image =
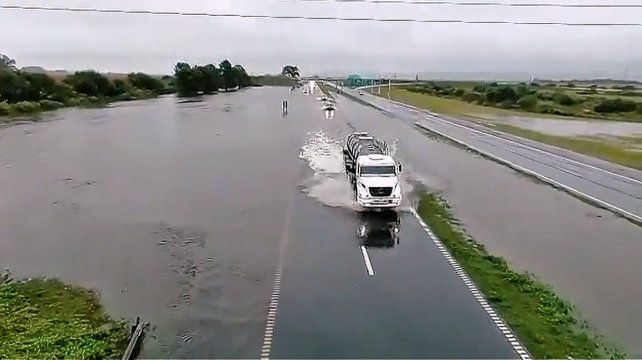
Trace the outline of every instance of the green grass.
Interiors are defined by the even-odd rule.
[[[25,281],[13,281],[0,279],[0,358],[83,359],[121,358],[129,337],[126,323],[114,321],[107,317],[95,292],[67,285],[57,280],[36,279]]]
[[[605,140],[598,138],[568,137],[550,135],[505,124],[493,124],[492,128],[501,131],[532,140],[552,145],[626,166],[633,168],[642,170],[642,151],[631,151],[626,149],[632,145],[636,145],[640,142],[639,138],[628,141],[623,143],[608,142]]]
[[[444,244],[477,285],[535,358],[556,358],[560,359],[573,358],[624,358],[624,354],[614,347],[606,344],[602,337],[595,334],[578,315],[572,305],[556,296],[552,289],[535,279],[533,275],[514,271],[504,259],[489,254],[484,247],[473,240],[462,230],[450,212],[447,204],[435,195],[423,193],[419,202],[418,213]]]
[[[642,152],[630,149],[637,147],[639,140],[618,143],[601,138],[569,137],[550,135],[502,123],[492,122],[492,128],[501,131],[532,140],[556,146],[619,164],[637,169],[642,169]],[[529,117],[528,113],[517,110],[509,110],[493,108],[469,103],[463,101],[416,93],[394,87],[391,92],[391,99],[443,114],[452,115],[466,118],[470,120],[493,120],[499,117],[514,116]],[[546,114],[529,114],[539,118],[550,118],[564,121],[563,117],[550,116]],[[487,122],[482,122],[487,126]]]
[[[64,103],[46,100],[42,100],[39,102],[25,101],[13,104],[8,104],[5,102],[0,102],[0,123],[8,123],[18,120],[21,116],[32,115],[36,115],[45,112],[67,107],[97,108],[105,106],[113,102],[125,101],[144,100],[154,98],[159,95],[147,90],[142,90],[136,89],[135,91],[112,97],[81,96],[70,98]],[[31,120],[39,120],[36,117]]]
[[[256,85],[263,86],[294,86],[298,83],[296,80],[289,77],[278,75],[261,75],[257,76],[252,76],[252,83]]]
[[[484,106],[453,99],[434,96],[413,92],[398,88],[391,87],[390,98],[394,100],[439,113],[449,115],[456,115],[476,118],[490,116],[490,117],[505,116],[516,116],[514,115],[525,116],[524,112],[517,110],[502,109]],[[383,88],[380,96],[387,97],[387,89]]]
[[[603,95],[585,96],[585,102],[571,106],[563,106],[550,101],[539,101],[538,110],[528,111],[517,107],[506,109],[490,106],[479,105],[475,103],[470,103],[454,98],[442,97],[410,91],[399,87],[392,87],[390,96],[392,100],[400,101],[406,103],[442,114],[462,116],[473,118],[492,119],[499,117],[513,116],[557,119],[564,120],[570,116],[579,118],[631,122],[642,122],[642,115],[634,112],[601,114],[591,110],[605,98],[610,97]],[[380,96],[387,97],[387,89],[383,88]],[[576,98],[582,97],[570,91],[564,91]],[[546,108],[556,111],[550,113],[544,112]],[[542,93],[553,93],[555,91],[541,90]],[[625,99],[638,101],[634,98],[629,97]]]

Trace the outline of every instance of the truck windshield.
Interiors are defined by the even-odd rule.
[[[362,166],[361,169],[361,175],[387,175],[394,176],[395,174],[395,167],[393,166]]]

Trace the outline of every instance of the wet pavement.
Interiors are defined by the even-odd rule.
[[[260,354],[276,270],[283,269],[283,293],[274,338],[274,357],[324,357],[516,357],[509,343],[437,250],[413,217],[405,213],[400,216],[397,232],[355,212],[347,182],[336,162],[330,141],[316,170],[305,156],[305,143],[318,150],[317,133],[338,140],[350,127],[328,118],[312,95],[290,94],[287,88],[261,88],[189,100],[168,97],[142,102],[121,103],[102,109],[67,109],[46,115],[42,122],[17,125],[0,130],[0,186],[5,190],[0,201],[0,267],[10,269],[16,277],[49,276],[98,290],[110,315],[132,319],[137,316],[153,325],[143,347],[142,358],[255,358]],[[368,276],[360,246],[367,246],[376,275]],[[290,98],[288,116],[281,115],[282,99]],[[385,234],[399,236],[389,242]],[[333,334],[320,339],[317,334]]]
[[[0,131],[0,186],[4,190],[0,205],[0,266],[11,269],[15,276],[56,276],[66,281],[99,289],[109,312],[115,316],[140,317],[155,326],[143,349],[144,357],[257,357],[263,333],[266,310],[278,255],[277,249],[284,225],[285,210],[307,169],[297,156],[307,131],[323,117],[313,100],[292,103],[289,110],[297,116],[281,117],[280,102],[286,92],[265,88],[206,97],[199,101],[188,102],[169,97],[145,102],[125,103],[105,109],[69,109],[51,114],[52,121],[10,127]]]
[[[367,95],[361,97],[396,116],[415,121],[418,126],[451,139],[463,145],[474,149],[512,167],[519,169],[594,203],[607,208],[642,225],[642,172],[634,169],[621,169],[621,166],[567,151],[560,157],[559,148],[520,139],[511,135],[492,131],[480,125],[474,125],[469,122],[448,116],[426,113],[404,105],[396,104],[379,97]]]
[[[611,339],[617,339],[632,354],[642,354],[638,339],[642,331],[642,288],[635,286],[642,271],[642,231],[639,227],[512,170],[417,131],[412,120],[387,114],[340,97],[333,117],[326,116],[315,97],[289,93],[287,88],[259,88],[187,101],[169,97],[149,101],[118,104],[107,109],[67,109],[47,115],[52,121],[13,126],[0,130],[0,186],[5,190],[0,200],[0,267],[11,269],[16,276],[51,276],[99,290],[110,314],[150,321],[154,327],[143,348],[143,357],[201,358],[205,357],[254,358],[260,354],[276,269],[282,269],[282,287],[272,350],[275,357],[515,357],[509,345],[435,249],[413,217],[402,211],[397,221],[381,221],[356,212],[345,175],[336,163],[336,142],[355,129],[372,132],[397,147],[397,157],[405,164],[405,209],[413,200],[408,193],[416,181],[446,197],[471,234],[494,253],[505,257],[519,268],[531,271],[577,305],[587,318]],[[365,244],[376,275],[368,276],[359,246]],[[281,100],[289,98],[289,115],[281,115]],[[389,226],[399,226],[396,239]]]
[[[324,207],[300,207],[295,204],[289,245],[285,263],[272,354],[274,358],[514,358],[515,354],[499,330],[490,320],[432,242],[427,241],[425,232],[410,213],[404,212],[399,217],[399,241],[377,220],[380,216],[369,219],[350,210]],[[375,273],[370,277],[364,267],[359,247],[365,244]],[[357,221],[367,224],[369,229],[361,239],[358,235]],[[332,228],[323,227],[326,222],[334,224]],[[309,219],[320,219],[312,223],[306,223]]]
[[[399,140],[398,156],[406,165],[407,171],[431,189],[438,192],[452,204],[454,212],[467,230],[476,240],[486,245],[491,253],[504,257],[519,269],[533,272],[544,282],[553,286],[558,294],[575,304],[586,319],[609,339],[619,344],[634,357],[642,356],[642,343],[639,339],[642,333],[642,287],[636,286],[642,273],[642,228],[606,210],[597,208],[570,195],[509,168],[457,147],[440,139],[422,133],[414,126],[418,116],[398,109],[391,114],[339,97],[336,120],[345,122],[349,126],[373,132],[389,141]]]

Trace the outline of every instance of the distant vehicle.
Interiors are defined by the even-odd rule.
[[[321,96],[320,100],[326,102],[324,101],[328,101],[328,97],[324,95],[325,96]]]
[[[335,110],[335,104],[331,102],[327,102],[322,106],[322,110]]]
[[[343,152],[346,170],[354,190],[357,202],[361,207],[378,209],[399,207],[402,199],[400,177],[402,170],[402,165],[396,162],[390,154],[386,143],[376,139],[366,132],[355,132],[347,137]]]
[[[358,93],[358,95],[363,95],[366,93],[362,90],[359,90]]]

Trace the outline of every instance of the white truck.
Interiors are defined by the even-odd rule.
[[[347,137],[343,153],[346,170],[353,186],[358,204],[365,208],[382,209],[399,207],[402,199],[400,177],[402,170],[402,165],[394,160],[390,153],[386,143],[376,139],[366,132],[355,132]]]

